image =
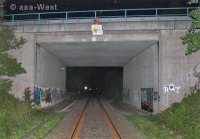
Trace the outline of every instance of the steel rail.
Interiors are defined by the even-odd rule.
[[[110,132],[112,135],[114,139],[123,139],[123,138],[119,131],[110,117],[107,112],[102,103],[98,98],[97,100],[100,105],[104,116],[107,124],[109,128]],[[78,119],[73,129],[70,134],[69,139],[77,139],[79,137],[81,129],[82,129],[82,125],[86,114],[87,105],[88,105],[90,99],[88,99],[79,117],[78,118]]]
[[[97,99],[103,110],[106,115],[106,116],[109,120],[112,125],[112,126],[117,134],[119,138],[119,139],[123,139],[122,135],[121,134],[117,128],[112,120],[108,114],[102,103],[99,99]]]
[[[69,139],[71,139],[75,138],[76,139],[78,135],[76,135],[76,134],[78,127],[80,131],[82,127],[79,127],[81,120],[85,120],[83,118],[83,116],[86,112],[86,108],[88,103],[90,99],[91,98],[88,98],[83,109],[83,110],[80,115],[75,125],[75,126],[70,134]]]

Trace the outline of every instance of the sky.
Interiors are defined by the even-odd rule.
[[[44,12],[65,11],[74,11],[89,10],[116,9],[124,9],[145,8],[153,8],[180,7],[187,7],[187,0],[6,0],[5,6],[5,10],[7,14],[26,13]],[[46,9],[42,7],[47,6],[47,7]]]

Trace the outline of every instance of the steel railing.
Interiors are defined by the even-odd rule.
[[[153,20],[158,21],[159,16],[160,17],[175,16],[186,16],[187,20],[189,20],[189,12],[192,10],[198,8],[196,7],[182,7],[180,8],[155,8],[135,9],[124,9],[104,10],[97,10],[79,11],[75,11],[55,12],[48,12],[34,13],[14,14],[8,14],[4,16],[6,22],[11,22],[13,26],[15,22],[31,21],[34,22],[36,21],[38,25],[39,23],[40,25],[43,20],[62,20],[66,23],[68,23],[68,20],[73,19],[89,19],[104,18],[123,18],[123,22],[124,20],[126,22],[128,18],[135,17],[152,17],[156,18]],[[60,17],[57,16],[60,15]],[[104,15],[101,14],[103,13]],[[75,15],[72,14],[77,14]],[[33,16],[32,18],[30,17]]]

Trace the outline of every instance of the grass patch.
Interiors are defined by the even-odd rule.
[[[160,125],[155,123],[150,120],[145,116],[135,115],[131,116],[128,115],[125,117],[129,120],[139,129],[146,135],[150,138],[154,139],[155,138],[176,138],[176,134],[173,133],[175,132],[173,132],[168,128],[164,125]]]
[[[49,118],[55,113],[51,112],[42,112],[41,110],[33,109],[32,109],[28,103],[24,101],[20,101],[19,99],[14,98],[14,96],[7,93],[1,92],[0,93],[0,138],[19,138],[37,126],[42,123]]]
[[[30,136],[29,139],[41,139],[45,137],[59,122],[65,115],[65,113],[61,113],[63,114],[55,115],[55,117],[53,118],[47,123],[38,131],[33,135]]]
[[[188,96],[188,97],[183,99],[182,102],[178,103],[174,103],[171,107],[164,111],[155,115],[145,116],[139,116],[135,115],[131,116],[125,116],[132,122],[148,136],[151,138],[156,138],[154,137],[163,138],[172,138],[176,137],[187,138],[200,138],[200,91],[198,91],[198,92]]]

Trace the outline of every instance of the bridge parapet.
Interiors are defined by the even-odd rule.
[[[144,21],[140,21],[136,22],[119,22],[105,23],[101,23],[102,26],[104,31],[125,31],[144,30],[180,30],[185,29],[183,30],[190,28],[192,21],[150,21],[142,22]],[[91,32],[91,27],[92,23],[82,23],[78,24],[59,24],[39,25],[29,25],[15,26],[15,32],[26,33],[41,33],[60,32]]]

